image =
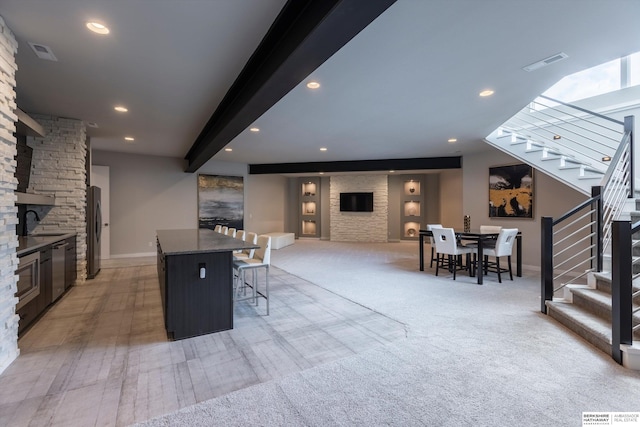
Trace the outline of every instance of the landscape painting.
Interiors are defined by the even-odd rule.
[[[518,164],[509,166],[489,167],[489,217],[510,218],[533,218],[533,168],[525,164]]]
[[[206,175],[202,174],[198,176],[198,218],[199,228],[208,228],[212,229],[218,224],[232,228],[243,229],[244,203],[244,196],[243,177],[232,176]]]

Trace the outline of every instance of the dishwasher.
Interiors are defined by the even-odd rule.
[[[54,244],[52,248],[52,302],[58,299],[64,291],[65,287],[65,254],[68,243],[63,241]]]

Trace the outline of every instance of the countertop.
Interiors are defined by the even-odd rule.
[[[174,230],[157,230],[157,235],[162,251],[165,255],[190,254],[212,252],[223,252],[246,249],[259,248],[259,246],[228,236],[213,231],[209,229],[178,229]]]
[[[17,255],[20,256],[34,251],[51,244],[76,236],[76,232],[61,233],[54,234],[36,234],[25,236],[18,236],[18,242]]]

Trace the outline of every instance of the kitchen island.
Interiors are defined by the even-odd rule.
[[[227,330],[233,328],[233,251],[254,248],[258,246],[206,229],[185,229],[181,230],[157,230],[158,257],[157,264],[165,325],[168,337],[172,339],[180,339]]]

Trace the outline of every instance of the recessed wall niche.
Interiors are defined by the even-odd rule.
[[[402,177],[400,192],[401,195],[400,200],[400,238],[406,240],[416,240],[419,236],[419,230],[424,226],[425,198],[422,190],[424,187],[423,182],[424,176],[417,176],[407,175]]]
[[[320,237],[320,177],[303,177],[298,180],[299,195],[298,232],[298,237],[309,237],[316,238]]]

